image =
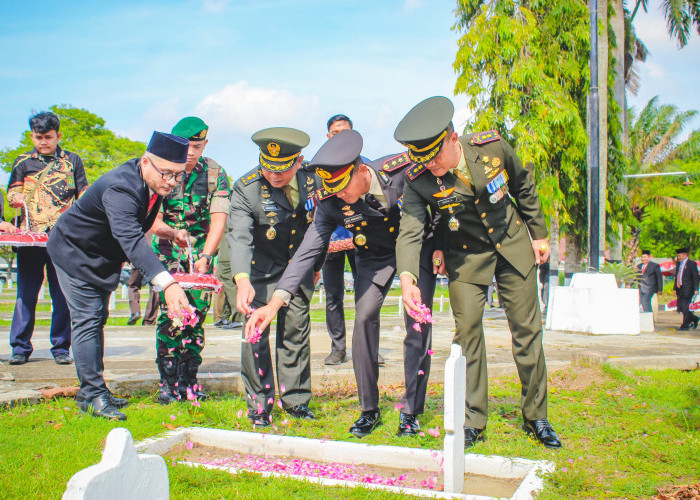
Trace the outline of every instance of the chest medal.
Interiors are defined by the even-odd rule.
[[[276,230],[273,228],[275,227],[270,227],[266,232],[266,236],[268,240],[273,240],[276,236]]]
[[[448,220],[448,227],[450,231],[458,231],[460,224],[456,217],[455,218],[453,207],[459,203],[449,203],[439,208],[445,208],[449,211],[450,217]],[[434,194],[435,197],[441,198],[446,201],[454,189],[447,190],[443,184],[441,178],[436,178],[436,180],[440,189],[440,193]],[[440,202],[437,203],[440,205]]]
[[[359,246],[363,246],[367,243],[367,239],[365,235],[361,233],[360,233],[356,235],[354,239],[355,243]]]

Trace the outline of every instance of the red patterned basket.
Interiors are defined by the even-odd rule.
[[[173,274],[173,277],[183,289],[202,290],[208,290],[219,293],[223,285],[215,276],[207,274],[193,273],[184,273],[178,272]]]
[[[337,240],[329,242],[328,253],[352,250],[356,248],[353,242],[353,238],[347,238],[345,239]]]

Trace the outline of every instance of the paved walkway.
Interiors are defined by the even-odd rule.
[[[590,358],[628,366],[641,367],[691,369],[700,366],[700,329],[688,332],[678,332],[674,327],[680,323],[680,315],[674,312],[660,312],[657,318],[657,328],[654,334],[597,336],[545,330],[544,343],[549,371],[568,367],[575,358]],[[35,351],[27,365],[9,366],[9,327],[0,327],[0,405],[36,401],[51,395],[42,393],[46,389],[77,386],[74,366],[57,366],[51,358],[47,327],[37,327],[33,339]],[[155,392],[158,380],[155,359],[154,327],[106,327],[105,376],[111,389],[117,394],[126,395],[141,391]],[[241,330],[222,330],[210,325],[207,329],[207,339],[200,379],[206,390],[227,393],[240,393],[242,386],[239,378]],[[315,391],[354,384],[352,362],[347,362],[335,368],[322,364],[331,347],[324,322],[313,322],[311,340],[312,364],[312,386]],[[516,373],[511,351],[511,338],[503,309],[486,309],[484,320],[490,377]],[[402,320],[394,313],[382,318],[380,352],[387,362],[380,370],[380,385],[399,385],[403,383],[402,343],[404,335]],[[449,352],[455,326],[448,312],[436,314],[434,329],[432,382],[442,382],[444,363]],[[398,297],[388,297],[388,304],[397,304]],[[352,332],[352,321],[347,321],[348,332]]]

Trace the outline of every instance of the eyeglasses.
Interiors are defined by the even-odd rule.
[[[157,173],[161,175],[161,176],[164,181],[168,181],[174,178],[176,182],[181,182],[185,175],[185,171],[176,173],[169,171],[162,171],[157,168],[155,164],[149,156],[148,160],[152,167]]]

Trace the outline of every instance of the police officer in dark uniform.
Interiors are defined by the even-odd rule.
[[[227,235],[232,272],[238,289],[236,303],[239,311],[247,315],[270,300],[278,281],[300,244],[313,219],[314,195],[317,187],[314,173],[301,168],[303,159],[300,151],[311,141],[307,134],[296,129],[279,127],[261,130],[253,135],[252,139],[260,148],[259,165],[236,181],[233,189]],[[310,267],[301,279],[301,290],[278,319],[276,330],[276,364],[280,398],[284,409],[294,418],[315,419],[308,405],[311,395],[310,350],[309,342],[310,328],[309,308],[314,288],[315,273],[320,276],[321,259],[313,271]],[[247,395],[248,415],[254,426],[270,425],[275,392],[267,324],[258,343],[242,342],[242,375]]]
[[[549,253],[545,221],[532,176],[522,165],[512,148],[493,131],[459,137],[452,125],[454,106],[448,98],[432,97],[416,105],[401,121],[395,130],[394,139],[408,147],[408,154],[417,165],[409,170],[404,193],[404,210],[397,249],[398,267],[401,279],[404,306],[409,310],[417,310],[414,301],[420,299],[421,293],[414,283],[420,272],[414,256],[420,249],[426,206],[440,211],[443,217],[444,265],[449,278],[450,297],[456,323],[455,343],[461,344],[467,360],[467,381],[465,447],[483,439],[487,418],[487,377],[485,345],[482,319],[487,290],[495,273],[501,302],[506,312],[513,339],[513,351],[522,386],[521,404],[524,422],[523,429],[548,447],[560,447],[561,443],[547,419],[547,377],[542,341],[542,325],[537,290],[537,264],[547,260]]]
[[[250,335],[255,326],[266,327],[279,311],[284,314],[283,306],[298,293],[299,285],[327,246],[331,235],[339,224],[353,232],[357,274],[355,285],[356,311],[352,343],[353,363],[362,413],[349,431],[358,438],[372,432],[381,422],[378,386],[378,349],[380,329],[380,310],[396,271],[395,248],[401,214],[401,202],[405,172],[412,165],[406,154],[396,155],[365,164],[361,158],[362,138],[355,130],[345,130],[331,137],[321,148],[310,163],[323,182],[314,223],[278,284],[272,300],[267,306],[254,312],[246,327],[246,335]],[[407,317],[407,333],[404,343],[404,359],[406,387],[398,435],[416,435],[420,430],[416,416],[423,412],[430,362],[431,324],[422,324],[420,333],[412,329],[415,320]],[[426,234],[424,247],[415,254],[422,256],[416,260],[422,270],[419,285],[427,304],[431,304],[435,285],[435,278],[431,264],[433,239],[430,233],[430,224],[426,222],[428,232],[423,227],[421,238]]]

